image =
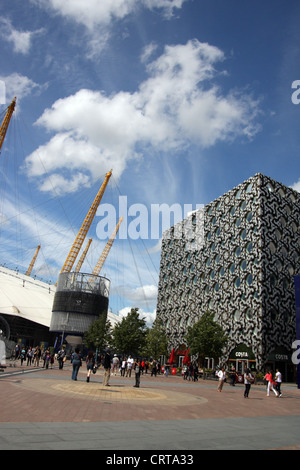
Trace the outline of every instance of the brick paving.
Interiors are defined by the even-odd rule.
[[[274,394],[266,397],[265,387],[261,385],[252,385],[248,400],[243,397],[244,385],[232,387],[226,384],[221,393],[217,392],[217,382],[208,380],[195,382],[184,381],[180,376],[161,376],[153,377],[149,374],[141,376],[141,388],[134,388],[134,377],[111,376],[110,387],[102,387],[103,372],[101,369],[91,376],[91,381],[87,384],[85,367],[81,368],[76,382],[71,380],[71,366],[68,362],[61,371],[57,368],[36,371],[28,373],[28,368],[23,367],[24,373],[13,375],[8,374],[20,372],[20,367],[8,367],[0,377],[0,392],[1,402],[0,421],[5,427],[9,423],[88,423],[125,423],[146,423],[181,422],[182,427],[186,422],[194,424],[215,423],[220,420],[245,419],[250,421],[263,418],[281,420],[300,418],[300,390],[293,384],[282,384],[283,397],[277,399]],[[275,448],[300,449],[300,435],[295,442],[279,441]]]

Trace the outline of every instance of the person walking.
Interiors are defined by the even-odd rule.
[[[194,382],[197,381],[198,381],[198,375],[199,371],[197,363],[195,363],[194,366]]]
[[[34,366],[39,367],[39,364],[41,356],[41,350],[39,346],[38,345],[35,349],[34,356]]]
[[[87,376],[86,381],[89,382],[90,380],[90,376],[95,364],[95,357],[93,352],[91,351],[89,351],[89,352],[86,359],[87,369]]]
[[[218,392],[222,392],[223,387],[226,377],[226,375],[224,367],[219,370],[217,374],[218,378],[218,386],[217,390]]]
[[[234,365],[231,369],[229,377],[230,377],[230,384],[231,386],[235,386],[236,378],[236,371]]]
[[[58,351],[57,358],[57,360],[59,364],[59,369],[63,369],[63,365],[66,357],[65,346],[61,346],[63,347]]]
[[[109,381],[110,380],[111,368],[110,350],[106,350],[105,355],[103,361],[104,373],[103,386],[110,386]]]
[[[77,346],[77,348],[75,348],[75,352],[72,355],[72,380],[77,381],[77,377],[80,366],[81,368],[82,362],[80,354],[80,350]]]
[[[254,379],[251,373],[250,369],[247,369],[245,373],[244,374],[244,383],[245,387],[244,394],[244,398],[248,398],[249,396],[250,389]]]
[[[157,372],[157,364],[155,358],[152,363],[151,370],[151,378],[154,375],[156,378]]]
[[[279,397],[283,396],[282,395],[281,391],[282,375],[278,368],[277,370],[276,368],[275,380],[276,384],[275,388],[277,392]]]
[[[32,347],[29,347],[27,351],[27,355],[26,353],[27,359],[27,366],[32,364],[33,354],[33,352]]]
[[[51,358],[50,354],[50,350],[48,347],[45,353],[45,360],[44,358],[45,369],[48,369],[49,368],[50,358]]]
[[[131,377],[131,372],[133,367],[134,361],[134,360],[130,354],[127,360],[127,367],[126,378],[127,376]]]
[[[117,354],[114,354],[113,361],[112,359],[113,367],[112,374],[113,372],[116,377],[117,373],[119,362],[119,357],[118,359]]]
[[[20,355],[21,363],[21,367],[23,364],[24,359],[25,361],[26,355],[26,350],[24,346],[21,349]]]
[[[278,396],[278,392],[274,389],[273,384],[275,384],[274,380],[273,382],[272,374],[270,370],[268,370],[266,375],[265,375],[264,379],[267,380],[267,397],[269,397],[270,391],[271,390],[273,391],[277,398]]]
[[[127,365],[127,362],[126,357],[123,357],[121,367],[121,376],[124,377],[125,377],[125,373]]]
[[[140,381],[141,369],[141,365],[140,360],[136,359],[133,368],[134,366],[135,378],[135,383],[134,387],[139,388],[140,386]]]

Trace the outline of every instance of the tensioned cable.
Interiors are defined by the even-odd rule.
[[[134,261],[135,267],[143,293],[145,303],[148,309],[149,312],[150,310],[147,298],[145,292],[140,273],[132,245],[132,244],[129,237],[128,238],[129,245],[131,252]],[[148,254],[150,260],[154,268],[156,273],[158,274],[158,272],[152,260],[149,252],[142,238],[141,240],[143,245],[147,254]],[[145,261],[143,255],[142,257],[151,276],[155,283],[156,285],[157,281],[154,278]],[[119,187],[116,181],[114,179],[114,183],[120,195],[122,195]]]

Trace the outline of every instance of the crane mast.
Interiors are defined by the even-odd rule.
[[[91,207],[76,237],[71,249],[61,270],[61,273],[66,272],[70,272],[73,266],[77,256],[81,248],[88,231],[90,227],[105,190],[109,180],[112,174],[112,170],[106,174],[105,179],[100,189],[95,198]]]
[[[29,266],[25,274],[25,275],[30,276],[34,265],[38,254],[41,246],[39,244],[38,247],[36,249],[35,253]]]
[[[123,220],[123,217],[121,217],[109,240],[106,245],[96,265],[92,274],[94,275],[98,275],[99,274],[106,259],[117,234],[120,226]]]
[[[7,111],[1,126],[0,129],[0,152],[5,138],[9,123],[10,123],[11,117],[15,108],[16,102],[16,98],[15,96],[11,103],[7,109]]]
[[[92,241],[92,238],[90,238],[86,246],[75,269],[75,272],[79,272],[85,259],[90,246]]]

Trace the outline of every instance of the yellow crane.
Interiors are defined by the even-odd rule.
[[[76,237],[71,249],[61,270],[61,273],[66,272],[70,272],[73,266],[77,256],[81,248],[88,231],[90,227],[105,190],[109,180],[112,174],[112,170],[106,174],[105,179],[93,202],[87,215]]]
[[[123,217],[121,217],[109,240],[106,245],[96,265],[92,274],[95,275],[99,275],[100,272],[109,252],[116,236],[118,232],[120,226],[123,220]]]
[[[0,129],[0,152],[2,148],[2,147],[6,134],[11,117],[15,108],[16,102],[16,97],[14,97],[14,98],[9,106],[8,105],[7,111],[1,126]]]
[[[92,241],[92,238],[90,238],[86,246],[75,269],[75,272],[80,272],[80,270],[85,259],[90,246]]]
[[[39,252],[41,246],[39,244],[38,247],[36,249],[35,253],[29,266],[25,274],[25,275],[30,276],[34,265]]]

